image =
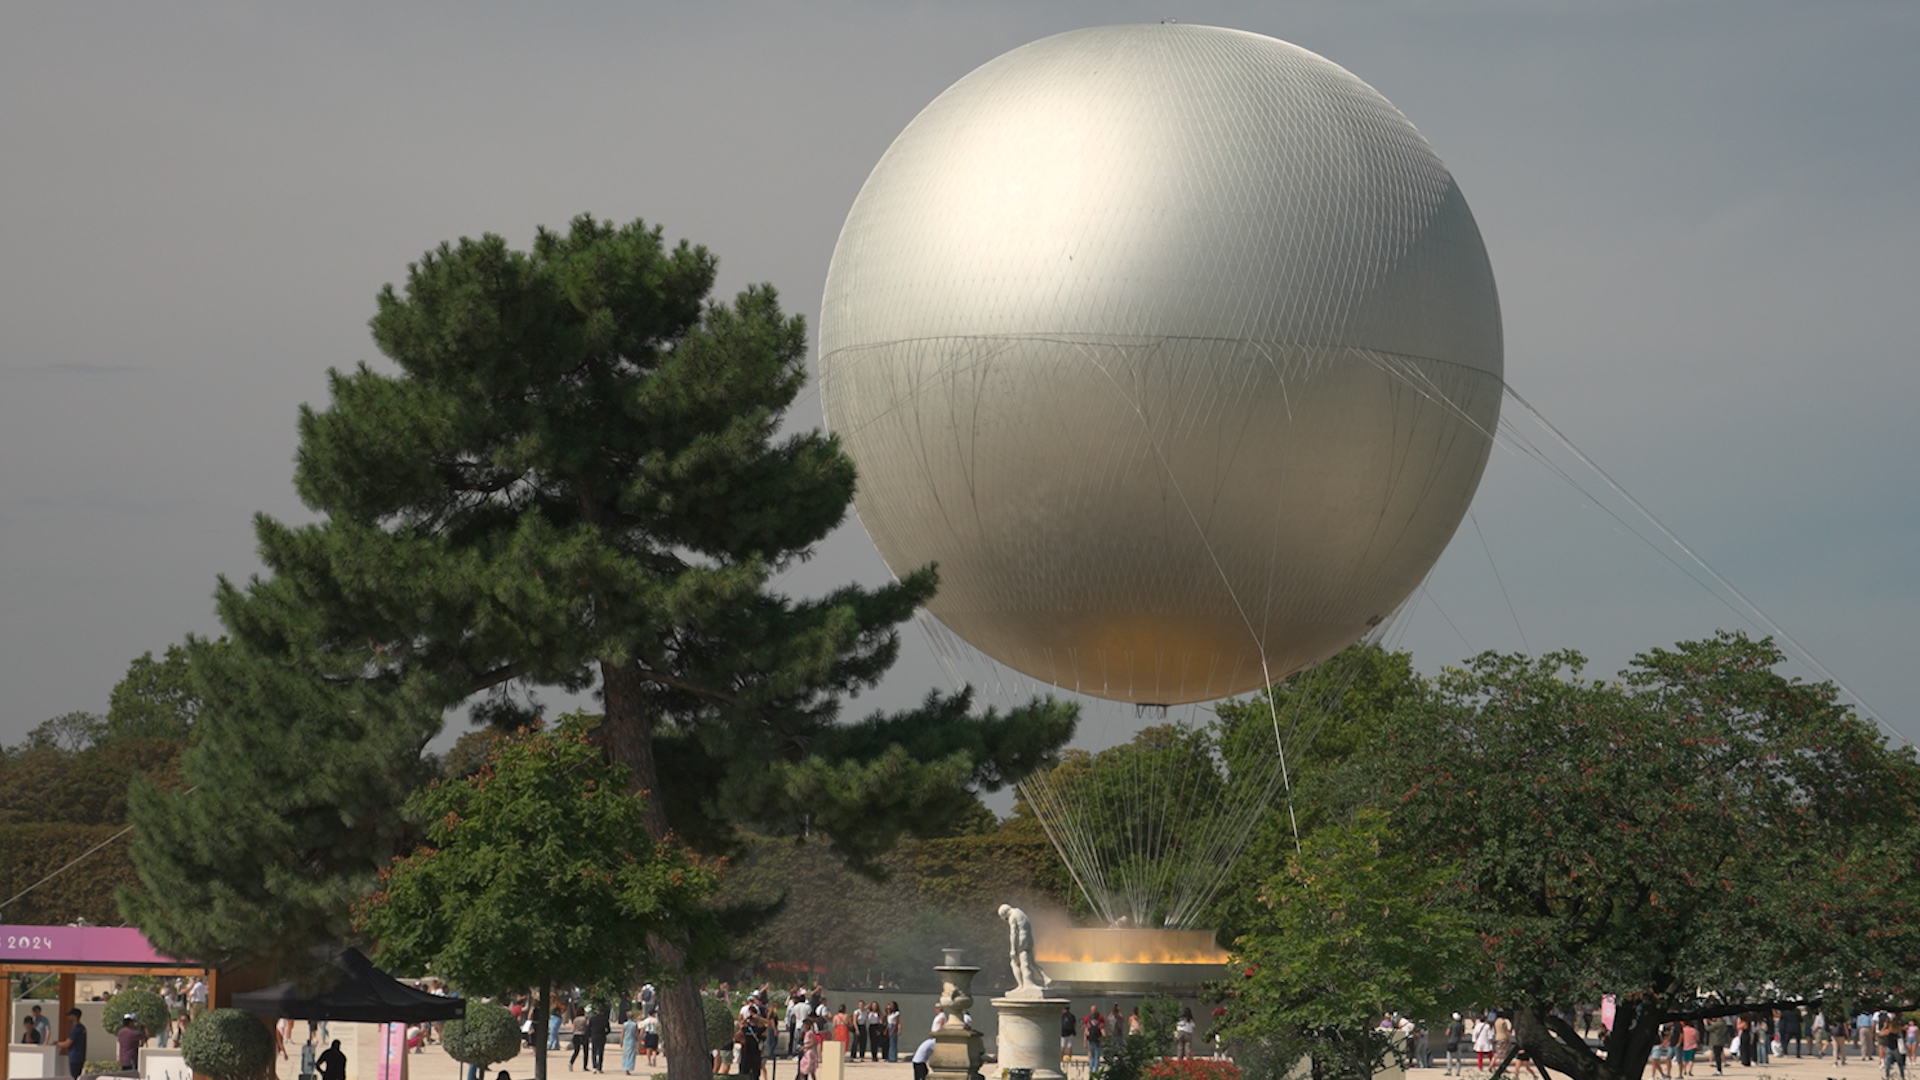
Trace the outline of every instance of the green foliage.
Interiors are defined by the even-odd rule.
[[[107,844],[79,863],[60,873],[0,910],[1,921],[18,924],[67,925],[83,919],[95,925],[118,925],[121,919],[115,891],[136,880],[124,838]],[[122,828],[116,825],[23,824],[0,826],[0,901],[13,896],[42,881],[83,854],[115,836]]]
[[[377,871],[414,836],[414,825],[399,810],[407,795],[430,776],[421,751],[440,723],[440,709],[380,678],[363,678],[364,658],[348,659],[313,637],[319,629],[280,598],[257,603],[224,584],[219,596],[223,617],[236,632],[231,646],[191,639],[186,647],[202,702],[191,745],[181,757],[182,780],[193,789],[170,791],[142,779],[129,791],[129,818],[138,826],[129,847],[141,884],[120,894],[122,911],[161,951],[223,965],[263,959],[285,976],[313,973],[317,944],[348,939],[351,903],[373,885]]]
[[[185,1063],[193,1070],[217,1080],[258,1080],[270,1073],[275,1055],[274,1037],[267,1025],[260,1020],[237,1009],[221,1008],[204,1012],[188,1026],[180,1041]]]
[[[200,707],[199,695],[193,684],[188,651],[179,645],[168,646],[163,659],[156,661],[150,651],[133,660],[126,675],[113,689],[103,731],[104,739],[146,738],[185,742]]]
[[[521,1050],[521,1036],[518,1023],[508,1009],[496,1003],[468,999],[464,1018],[447,1021],[443,1028],[442,1044],[447,1053],[457,1061],[483,1067],[513,1059]]]
[[[1366,770],[1349,766],[1381,737],[1400,698],[1421,689],[1423,682],[1412,668],[1411,655],[1362,641],[1311,669],[1285,679],[1270,692],[1216,706],[1218,741],[1228,768],[1245,771],[1276,754],[1276,726],[1288,750],[1292,799],[1283,791],[1254,827],[1246,847],[1215,902],[1209,921],[1228,944],[1251,929],[1263,916],[1266,882],[1295,855],[1295,825],[1304,838],[1325,822],[1347,820],[1354,806],[1371,796]]]
[[[54,750],[69,755],[77,754],[98,742],[106,732],[106,719],[91,713],[78,711],[66,713],[43,722],[30,731],[25,746],[30,749]]]
[[[715,852],[730,849],[740,825],[821,839],[863,866],[901,835],[939,835],[973,810],[973,799],[1046,760],[1073,730],[1073,709],[1044,700],[1006,716],[974,716],[966,696],[936,697],[910,713],[839,726],[841,700],[876,683],[897,656],[897,626],[933,593],[931,568],[879,589],[848,587],[811,600],[779,595],[772,585],[846,517],[854,469],[835,440],[815,430],[780,437],[784,413],[804,384],[806,330],[764,285],[709,304],[716,262],[702,247],[663,245],[659,229],[579,218],[519,253],[495,235],[441,246],[410,267],[404,289],[383,289],[371,331],[394,368],[331,372],[329,406],[302,410],[295,485],[317,520],[295,527],[261,516],[255,525],[266,576],[216,593],[229,643],[218,657],[204,641],[185,646],[199,705],[184,772],[195,796],[134,795],[143,892],[127,897],[128,911],[162,948],[209,959],[259,955],[297,962],[308,944],[344,936],[343,912],[414,828],[397,809],[430,770],[421,753],[451,708],[504,731],[532,720],[540,688],[600,692],[607,719],[594,738],[649,793],[645,831]]]
[[[1483,948],[1491,992],[1514,1007],[1517,1033],[1539,1063],[1580,1080],[1638,1077],[1660,1022],[1741,1008],[1743,1001],[1905,1003],[1920,992],[1920,765],[1840,704],[1833,686],[1788,680],[1772,670],[1783,658],[1770,642],[1726,634],[1641,654],[1614,684],[1584,680],[1579,655],[1565,651],[1536,658],[1485,654],[1402,701],[1380,745],[1378,794],[1401,840],[1436,870],[1451,870]],[[1550,1012],[1553,1004],[1597,1000],[1602,991],[1620,994],[1619,1014],[1602,1059]],[[1700,986],[1731,998],[1716,1006],[1695,997]]]
[[[735,1008],[726,999],[710,994],[702,994],[700,998],[705,1036],[709,1052],[725,1050],[732,1046],[738,1018]]]
[[[392,864],[380,888],[358,906],[358,928],[378,942],[383,960],[402,967],[431,969],[467,989],[497,994],[523,987],[561,983],[616,985],[653,961],[648,937],[711,921],[701,906],[714,887],[714,872],[671,841],[653,841],[644,829],[644,797],[629,793],[626,768],[607,763],[599,749],[578,733],[532,731],[496,741],[483,768],[467,779],[433,784],[413,797],[410,810],[428,823],[426,844]]]
[[[1300,853],[1266,884],[1264,909],[1237,945],[1237,962],[1250,973],[1233,984],[1224,1037],[1254,1073],[1274,1077],[1290,1076],[1301,1056],[1312,1055],[1316,1077],[1366,1080],[1385,1067],[1392,1048],[1377,1023],[1383,1013],[1396,1010],[1423,1016],[1445,994],[1460,994],[1478,966],[1478,943],[1449,868],[1418,859],[1396,846],[1384,811],[1363,808],[1350,822],[1326,825],[1307,838]]]
[[[1162,1056],[1153,1039],[1143,1033],[1107,1038],[1100,1067],[1093,1075],[1094,1080],[1143,1080],[1147,1072]]]
[[[136,1016],[136,1023],[152,1036],[164,1032],[171,1015],[164,999],[159,994],[147,989],[132,988],[122,991],[109,1000],[103,1011],[110,1027],[118,1029],[120,1019],[130,1012]]]

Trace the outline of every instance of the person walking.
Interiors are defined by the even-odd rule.
[[[1102,1049],[1106,1026],[1105,1019],[1096,1005],[1089,1010],[1084,1022],[1084,1037],[1089,1076],[1098,1072],[1100,1066]]]
[[[591,1070],[595,1073],[603,1073],[606,1044],[610,1033],[610,1016],[604,1007],[594,1007],[589,1010],[587,1030],[591,1061]]]
[[[1060,1020],[1060,1041],[1061,1059],[1063,1063],[1071,1061],[1073,1039],[1078,1032],[1079,1018],[1073,1013],[1070,1001],[1064,1004]]]
[[[1680,1053],[1680,1065],[1678,1073],[1682,1077],[1690,1077],[1693,1073],[1694,1065],[1700,1041],[1700,1030],[1696,1022],[1688,1021],[1681,1024],[1679,1049]]]
[[[1463,1074],[1463,1060],[1462,1049],[1466,1036],[1466,1027],[1461,1013],[1453,1012],[1445,1034],[1444,1045],[1446,1056],[1446,1062],[1443,1075],[1459,1076]]]
[[[1476,1069],[1483,1071],[1488,1069],[1495,1045],[1493,1023],[1480,1018],[1476,1023],[1473,1034],[1473,1046],[1476,1056]]]
[[[1649,1057],[1650,1076],[1658,1078],[1666,1078],[1672,1075],[1669,1068],[1678,1053],[1674,1043],[1674,1024],[1661,1025],[1657,1043],[1652,1047]]]
[[[803,1080],[812,1080],[817,1074],[820,1063],[819,1034],[809,1030],[803,1033],[803,1048],[796,1065],[798,1076]],[[916,1066],[916,1077],[921,1077],[920,1067]]]
[[[622,1036],[621,1042],[622,1070],[625,1075],[631,1075],[636,1066],[640,1043],[640,1023],[633,1014],[628,1014],[621,1026]]]
[[[1496,1068],[1508,1060],[1513,1044],[1513,1026],[1507,1013],[1502,1011],[1496,1017],[1493,1023],[1493,1053]]]
[[[569,1053],[568,1070],[572,1071],[576,1062],[585,1059],[583,1067],[589,1069],[591,1064],[587,1038],[587,1017],[585,1011],[576,1011],[568,1023],[569,1039]]]
[[[1726,1018],[1718,1018],[1710,1022],[1707,1032],[1708,1044],[1716,1075],[1724,1074],[1726,1059],[1726,1051],[1732,1040],[1732,1030]]]

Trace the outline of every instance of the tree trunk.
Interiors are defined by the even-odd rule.
[[[671,832],[663,800],[652,796],[658,789],[658,775],[651,739],[653,719],[644,708],[641,677],[629,668],[602,663],[603,703],[605,707],[604,737],[609,759],[630,769],[632,790],[647,794],[643,822],[654,840],[664,840]],[[665,969],[673,975],[657,991],[668,1080],[708,1080],[712,1068],[707,1045],[703,1005],[691,972],[684,971],[689,950],[683,933],[670,939],[654,936],[649,943]]]
[[[1640,1080],[1665,1015],[1664,1011],[1637,1000],[1623,999],[1617,1002],[1614,1024],[1604,1043],[1606,1055],[1603,1059],[1589,1047],[1576,1029],[1545,1005],[1532,1005],[1515,1010],[1515,1039],[1539,1066],[1566,1074],[1572,1080]]]
[[[549,1038],[549,1012],[551,996],[551,979],[546,979],[539,986],[534,1010],[535,1022],[532,1030],[534,1055],[534,1080],[547,1080],[547,1046]]]

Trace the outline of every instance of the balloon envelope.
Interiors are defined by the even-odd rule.
[[[893,143],[858,194],[834,253],[823,304],[819,355],[825,416],[860,469],[855,511],[895,574],[937,562],[942,585],[929,610],[981,652],[1032,676],[1099,697],[1164,704],[1213,699],[1259,687],[1333,654],[1392,612],[1419,585],[1464,515],[1488,457],[1502,390],[1501,326],[1493,277],[1476,224],[1448,170],[1412,124],[1367,84],[1324,58],[1263,35],[1182,24],[1075,30],[1016,49],[971,72],[928,106]]]

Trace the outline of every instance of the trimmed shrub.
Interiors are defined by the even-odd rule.
[[[268,1074],[274,1060],[275,1044],[272,1032],[258,1019],[237,1009],[223,1008],[205,1012],[188,1026],[181,1040],[184,1061],[193,1070],[219,1080],[256,1080]]]
[[[737,1024],[737,1011],[725,1000],[711,995],[703,994],[702,999],[706,1035],[710,1051],[723,1051],[731,1049]]]
[[[106,1003],[103,1013],[104,1024],[110,1037],[119,1027],[123,1016],[130,1013],[135,1015],[137,1024],[144,1028],[150,1037],[156,1037],[164,1031],[170,1018],[170,1012],[163,998],[150,990],[134,988],[126,990],[116,995]]]
[[[521,1035],[518,1024],[508,1009],[496,1003],[468,1000],[464,1019],[449,1020],[443,1025],[442,1044],[449,1056],[462,1063],[483,1067],[513,1059],[521,1049]]]

